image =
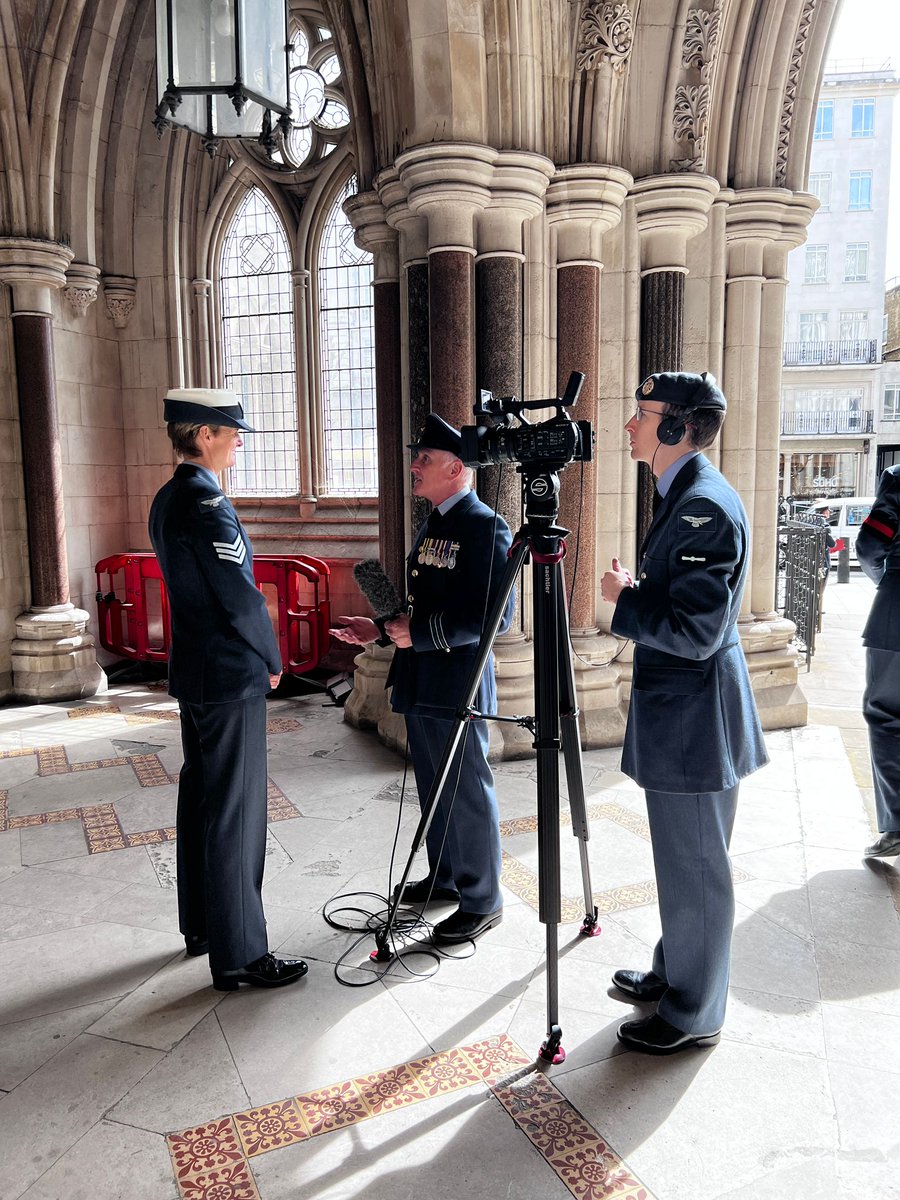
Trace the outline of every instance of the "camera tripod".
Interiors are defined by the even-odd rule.
[[[517,723],[533,732],[537,759],[537,802],[539,921],[546,925],[547,1037],[540,1050],[540,1058],[557,1064],[565,1059],[558,1019],[558,926],[561,921],[559,751],[563,750],[573,834],[579,841],[585,915],[579,934],[594,937],[600,932],[592,892],[587,851],[589,828],[586,814],[574,673],[571,660],[562,564],[567,530],[557,526],[560,465],[522,465],[525,521],[514,540],[498,594],[479,643],[477,655],[417,827],[409,857],[389,907],[387,920],[376,935],[376,949],[369,956],[374,962],[388,962],[395,956],[390,946],[391,934],[415,857],[432,822],[467,722],[484,718]],[[534,717],[507,717],[475,711],[473,703],[521,566],[530,554],[533,569]]]

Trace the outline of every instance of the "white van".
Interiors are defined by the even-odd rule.
[[[849,548],[851,562],[856,563],[855,541],[860,527],[869,513],[874,502],[874,497],[863,497],[855,496],[816,500],[807,511],[821,513],[826,509],[830,509],[829,522],[832,534],[837,539],[842,539]],[[832,566],[836,567],[838,556],[835,551],[831,556]]]

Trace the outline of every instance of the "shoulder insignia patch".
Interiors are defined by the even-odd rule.
[[[707,524],[712,520],[711,516],[682,515],[682,519],[689,524],[695,529],[698,529]]]
[[[215,509],[225,498],[224,494],[221,494],[214,497],[208,498],[200,501],[200,505]]]

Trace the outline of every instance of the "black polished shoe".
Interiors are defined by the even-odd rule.
[[[864,857],[890,857],[900,855],[900,830],[882,832],[877,841],[865,849]]]
[[[268,953],[244,967],[236,970],[213,973],[212,979],[214,988],[221,991],[236,990],[241,982],[252,986],[270,988],[286,986],[302,978],[308,972],[308,965],[305,961],[297,959],[278,959],[272,953]]]
[[[659,1001],[668,988],[668,984],[653,973],[622,969],[615,972],[612,978],[612,982],[618,989],[634,999],[641,1001]]]
[[[196,957],[206,955],[209,949],[208,939],[195,936],[185,936],[185,947],[187,956]]]
[[[499,908],[493,912],[485,914],[473,913],[458,909],[434,927],[433,938],[435,942],[454,944],[472,940],[501,922],[503,910]]]
[[[407,882],[402,892],[402,902],[409,904],[421,904],[427,901],[434,902],[459,902],[459,893],[454,889],[432,886],[432,881],[428,878],[419,880]],[[393,898],[396,900],[399,889],[399,883],[393,890]]]
[[[618,1028],[617,1035],[620,1042],[630,1049],[653,1055],[665,1055],[675,1053],[692,1046],[701,1047],[710,1047],[715,1045],[721,1040],[721,1030],[705,1035],[688,1034],[674,1027],[655,1013],[651,1016],[626,1022]]]

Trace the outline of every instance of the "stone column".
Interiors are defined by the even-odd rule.
[[[401,305],[400,300],[398,234],[385,220],[385,206],[374,190],[348,198],[343,207],[354,229],[358,245],[374,254],[373,290],[379,490],[379,559],[402,596],[406,557],[404,489],[405,470],[402,449],[404,438],[402,384]],[[344,708],[345,720],[360,728],[373,728],[384,722],[390,727],[389,743],[402,750],[404,733],[403,722],[389,711],[385,684],[393,650],[372,645],[357,657],[353,692]]]
[[[213,348],[215,339],[210,336],[213,323],[211,317],[212,293],[212,281],[205,278],[194,278],[191,283],[194,299],[196,336],[195,357],[198,387],[209,388],[213,386],[212,380],[216,377],[213,370]]]
[[[798,683],[796,654],[788,645],[795,627],[773,610],[777,544],[777,487],[782,373],[782,340],[787,253],[802,242],[811,213],[810,198],[780,189],[758,188],[734,193],[726,215],[727,260],[723,389],[730,403],[722,437],[722,471],[738,489],[747,510],[752,532],[751,567],[739,626],[761,719],[767,729],[806,723],[808,707]]]
[[[683,368],[684,297],[688,240],[706,229],[710,207],[720,187],[716,180],[702,175],[662,175],[643,178],[635,183],[632,192],[640,241],[641,273],[640,378],[661,371],[677,371]],[[636,556],[652,518],[655,482],[647,465],[639,463],[637,503]]]
[[[574,419],[590,419],[596,428],[598,418],[597,389],[600,330],[600,286],[603,234],[619,222],[632,177],[619,167],[584,164],[560,168],[549,185],[546,196],[546,213],[555,241],[556,283],[557,391],[561,395],[573,370],[586,375],[578,405],[570,412]],[[624,727],[616,692],[617,673],[607,665],[615,654],[616,639],[597,630],[598,570],[596,545],[598,491],[596,463],[572,463],[561,476],[560,523],[570,530],[565,570],[577,689],[581,707],[581,733],[587,747],[620,743]],[[577,557],[579,575],[573,577]]]
[[[477,218],[478,253],[475,264],[476,304],[476,388],[489,390],[498,396],[523,396],[524,299],[523,294],[523,232],[525,222],[543,213],[543,196],[554,169],[551,160],[532,154],[509,151],[500,153],[495,164],[489,205]],[[517,585],[516,605],[510,630],[496,640],[494,649],[497,672],[498,710],[505,714],[534,712],[533,647],[524,634],[523,618],[528,598],[522,595],[529,572],[525,572]],[[478,471],[478,491],[483,500],[500,511],[515,534],[522,522],[522,478],[512,465],[482,467]],[[532,755],[533,735],[516,724],[495,723],[490,726],[492,748],[505,759]],[[475,418],[470,414],[465,423],[471,424]]]
[[[0,238],[0,281],[11,286],[13,299],[13,327],[22,449],[32,606],[16,619],[16,637],[10,646],[15,697],[35,701],[77,699],[106,689],[106,677],[97,663],[94,638],[85,631],[91,615],[70,603],[66,549],[62,475],[53,355],[52,292],[66,286],[65,272],[72,258],[71,250],[59,244],[30,238]]]

